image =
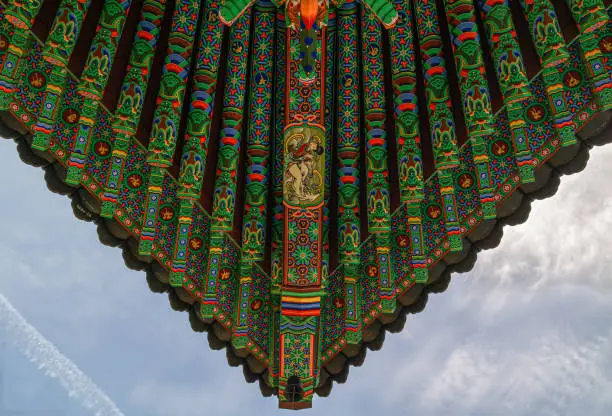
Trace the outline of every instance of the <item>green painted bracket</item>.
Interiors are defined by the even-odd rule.
[[[254,4],[256,0],[224,0],[223,4],[220,9],[219,13],[219,17],[222,23],[228,26],[230,26],[241,16]]]
[[[393,4],[388,0],[361,0],[362,4],[372,11],[385,28],[388,29],[394,27],[398,19],[398,14]]]

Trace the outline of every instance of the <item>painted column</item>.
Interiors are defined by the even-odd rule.
[[[323,288],[322,252],[324,191],[325,185],[326,134],[324,118],[326,35],[327,12],[323,18],[288,12],[286,57],[287,87],[283,149],[283,195],[284,217],[283,268],[281,291],[279,390],[280,407],[296,409],[310,407],[319,369],[318,348],[320,305]],[[296,385],[302,390],[301,398],[292,397],[292,392]]]
[[[451,251],[462,251],[462,246],[452,171],[459,164],[458,149],[454,119],[452,111],[443,50],[443,44],[439,29],[435,0],[416,0],[414,4],[425,85],[426,102],[429,116],[430,131],[437,177],[440,188],[446,227],[446,234],[449,241]]]
[[[394,4],[399,17],[395,27],[389,31],[393,88],[394,93],[396,136],[396,142],[401,203],[406,205],[408,216],[408,222],[407,226],[410,237],[410,247],[412,255],[412,264],[416,277],[416,281],[420,283],[426,282],[428,273],[422,229],[421,203],[424,197],[424,184],[421,145],[421,137],[419,129],[419,112],[417,92],[417,79],[415,57],[415,41],[413,36],[412,13],[411,6],[408,0],[395,0]]]
[[[358,17],[358,3],[345,3],[344,7],[338,10],[338,52],[339,56],[337,74],[338,97],[337,110],[338,117],[337,128],[337,147],[338,167],[337,171],[338,217],[338,250],[339,262],[344,269],[345,315],[346,328],[345,339],[352,344],[358,344],[362,341],[360,300],[357,294],[357,284],[361,274],[360,255],[361,238],[360,233],[360,205],[359,198],[360,174],[360,100],[358,87],[360,83]]]
[[[211,228],[209,248],[207,286],[205,290],[205,299],[202,310],[202,314],[205,319],[211,319],[215,316],[217,287],[219,282],[221,258],[227,234],[232,231],[234,225],[238,164],[243,138],[243,124],[245,108],[246,89],[251,26],[251,9],[247,9],[233,24],[230,28],[229,48],[227,59],[226,79],[224,91],[221,127],[219,133],[219,139],[218,156],[211,219]]]
[[[581,35],[579,40],[581,53],[590,78],[592,83],[592,90],[595,95],[601,110],[606,110],[612,108],[612,82],[610,65],[604,57],[600,46],[602,35],[609,32],[607,25],[609,18],[603,0],[566,0],[571,13],[578,25]]]
[[[28,51],[28,42],[30,38],[30,30],[36,16],[42,5],[42,0],[26,0],[18,1],[14,0],[9,2],[4,11],[4,16],[5,22],[0,23],[0,44],[9,46],[6,49],[0,45],[0,49],[5,51],[5,56],[4,60],[0,65],[0,111],[8,110],[9,105],[9,101],[12,94],[16,91],[20,81],[17,77],[21,75],[21,68],[23,64],[23,58]]]
[[[42,151],[48,150],[50,137],[59,113],[61,101],[67,83],[68,71],[67,66],[79,35],[86,12],[91,0],[63,0],[59,8],[52,28],[42,53],[45,64],[51,68],[51,74],[48,78],[43,98],[43,104],[35,118],[37,120],[34,132],[32,147],[37,150]]]
[[[159,202],[162,191],[163,179],[167,168],[172,165],[178,137],[180,119],[190,66],[190,61],[200,9],[192,7],[194,3],[190,0],[177,0],[171,24],[173,29],[170,33],[156,105],[146,159],[151,168],[147,189],[145,219],[141,232],[138,251],[140,255],[146,256],[151,254],[152,248],[156,235],[156,228],[159,211]]]
[[[326,30],[326,50],[324,106],[325,131],[328,133],[328,138],[325,142],[325,154],[327,155],[325,159],[324,190],[323,225],[322,252],[322,261],[323,287],[326,288],[328,284],[327,279],[331,271],[329,238],[330,234],[330,211],[336,208],[331,206],[333,153],[333,147],[336,143],[329,134],[334,128],[336,101],[336,96],[335,91],[336,81],[335,77],[336,73],[337,35],[337,21],[336,10],[331,10],[328,16],[328,20]]]
[[[219,1],[215,0],[206,0],[202,16],[202,25],[199,37],[198,48],[193,75],[189,111],[186,124],[183,149],[180,164],[178,197],[180,201],[180,211],[170,278],[170,284],[174,286],[181,286],[184,282],[184,276],[188,253],[192,219],[193,205],[201,198],[203,177],[206,169],[206,164],[210,135],[211,121],[216,92],[223,31],[223,26],[218,17]]]
[[[283,279],[284,227],[283,182],[283,163],[284,155],[283,148],[284,130],[286,115],[287,85],[286,54],[288,32],[285,23],[285,14],[283,10],[279,10],[276,16],[275,65],[275,83],[274,116],[272,174],[273,182],[271,188],[272,195],[271,258],[271,289],[272,307],[274,311],[275,318],[270,330],[270,338],[274,344],[270,346],[271,355],[270,360],[270,386],[278,387],[278,378],[280,367],[279,352],[278,348],[280,340],[278,334],[280,330],[280,296]]]
[[[386,130],[386,113],[383,77],[384,73],[382,49],[382,25],[374,13],[366,8],[362,8],[361,19],[361,44],[363,75],[363,83],[366,156],[368,231],[375,235],[377,259],[380,283],[381,301],[384,313],[394,313],[397,304],[394,297],[394,280],[390,263],[391,227],[390,197],[387,160],[388,156]]]
[[[469,139],[476,168],[480,202],[484,219],[496,219],[495,203],[490,172],[487,141],[495,134],[493,128],[493,117],[483,58],[473,4],[472,0],[445,0],[447,19],[462,101],[462,105]]]
[[[77,87],[77,94],[82,97],[83,105],[79,116],[76,139],[68,160],[66,182],[71,185],[79,185],[81,181],[82,171],[89,152],[90,142],[100,109],[104,91],[110,74],[117,48],[131,4],[131,0],[107,0],[104,4],[101,15],[80,82]]]
[[[529,25],[531,37],[535,46],[542,68],[542,77],[553,115],[555,128],[561,140],[562,147],[576,144],[575,125],[572,120],[572,115],[568,108],[564,98],[565,92],[562,73],[558,68],[569,61],[570,56],[563,37],[554,8],[548,0],[521,0],[521,5]],[[539,117],[535,112],[532,117]]]
[[[113,122],[113,131],[115,139],[111,155],[111,160],[101,210],[101,216],[105,218],[113,218],[115,211],[118,197],[123,185],[123,173],[130,144],[135,138],[143,107],[152,65],[156,50],[166,6],[166,0],[146,0],[142,8],[141,17],[136,32],[133,45]]]
[[[237,349],[247,348],[249,302],[254,265],[264,260],[266,246],[268,185],[270,180],[269,167],[271,159],[272,101],[274,58],[273,50],[274,44],[273,28],[275,23],[275,9],[271,4],[259,3],[254,7],[253,48],[250,72],[249,103],[250,101],[246,156],[245,195],[242,235],[242,250],[240,264],[240,278],[237,308],[233,330],[232,345]]]
[[[513,22],[508,0],[478,0],[478,5],[483,19],[496,68],[498,82],[509,121],[510,128],[515,150],[515,157],[522,183],[529,183],[535,181],[533,159],[529,145],[529,140],[526,127],[527,119],[523,103],[532,99],[533,97],[528,87],[528,81],[519,45],[516,39],[517,35]]]

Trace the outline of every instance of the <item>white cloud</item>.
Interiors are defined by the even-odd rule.
[[[551,198],[533,202],[529,220],[524,224],[505,227],[502,241],[498,248],[479,253],[473,272],[453,277],[458,280],[469,280],[471,294],[459,301],[466,305],[472,304],[477,298],[483,301],[483,308],[490,313],[503,311],[512,303],[528,302],[538,290],[546,290],[552,286],[579,286],[588,287],[596,291],[612,294],[612,279],[609,272],[612,268],[612,252],[608,249],[612,242],[612,183],[608,180],[612,175],[612,164],[608,163],[612,156],[612,147],[595,149],[585,170],[575,175],[562,177],[558,192]]]
[[[612,332],[587,340],[579,340],[569,331],[553,331],[529,341],[524,345],[510,345],[500,342],[492,342],[486,337],[472,340],[455,348],[445,361],[442,369],[423,392],[422,403],[425,408],[434,411],[453,409],[461,414],[470,414],[488,409],[498,409],[493,414],[531,415],[536,414],[577,414],[566,410],[586,402],[593,406],[612,403],[612,381],[609,374],[612,352]]]
[[[211,374],[201,373],[201,381],[193,384],[184,384],[175,380],[165,381],[153,379],[143,380],[131,390],[129,399],[132,405],[138,410],[139,414],[145,414],[149,416],[174,416],[206,414],[213,414],[217,416],[226,416],[240,414],[246,414],[244,410],[251,407],[253,401],[263,401],[267,399],[260,397],[256,384],[248,385],[251,394],[243,394],[240,389],[236,389],[236,381],[244,383],[244,381],[232,377],[230,373],[235,373],[236,369],[220,367],[221,374]],[[234,374],[241,378],[242,374]],[[224,358],[216,356],[217,360]]]
[[[70,396],[92,411],[95,416],[122,416],[123,414],[109,397],[86,375],[71,361],[66,357],[49,341],[24,319],[2,294],[0,294],[0,330],[9,342],[18,347],[27,358],[39,368],[46,376],[56,379],[66,390]]]
[[[376,359],[378,368],[367,367],[367,379],[387,378],[382,395],[389,411],[410,410],[419,415],[566,415],[571,414],[608,415],[612,408],[612,325],[606,317],[612,313],[611,297],[612,293],[612,254],[609,249],[612,242],[612,183],[606,179],[612,177],[611,147],[593,153],[589,166],[579,175],[563,178],[558,194],[547,200],[534,202],[528,222],[519,226],[505,228],[502,242],[498,248],[481,253],[472,272],[454,276],[446,293],[430,296],[425,312],[409,318],[406,327],[413,334],[412,338],[388,336],[380,360]]]

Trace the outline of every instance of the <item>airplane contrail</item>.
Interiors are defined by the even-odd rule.
[[[0,332],[8,333],[8,342],[14,345],[47,376],[58,380],[62,387],[67,391],[69,396],[76,400],[85,407],[91,409],[95,416],[124,416],[112,400],[88,377],[71,361],[66,357],[48,340],[30,324],[26,320],[0,292]]]

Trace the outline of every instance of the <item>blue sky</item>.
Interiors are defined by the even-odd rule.
[[[335,385],[329,398],[315,398],[313,411],[300,411],[300,415],[388,414],[439,415],[612,415],[612,251],[612,163],[612,147],[593,149],[588,168],[576,176],[564,177],[555,197],[533,203],[530,218],[524,225],[506,228],[499,248],[481,253],[473,271],[454,276],[448,291],[430,297],[425,312],[409,317],[403,333],[387,335],[382,351],[368,352],[364,366],[351,369],[347,384]],[[159,416],[288,414],[277,409],[276,398],[262,398],[257,386],[245,382],[240,368],[228,367],[224,351],[210,351],[205,335],[192,332],[185,313],[171,311],[166,295],[150,293],[143,274],[125,268],[120,250],[100,245],[94,225],[75,219],[68,198],[47,191],[42,170],[21,163],[13,141],[0,140],[0,173],[1,177],[0,232],[0,415],[130,415]],[[40,334],[49,342],[41,344],[33,334]]]

